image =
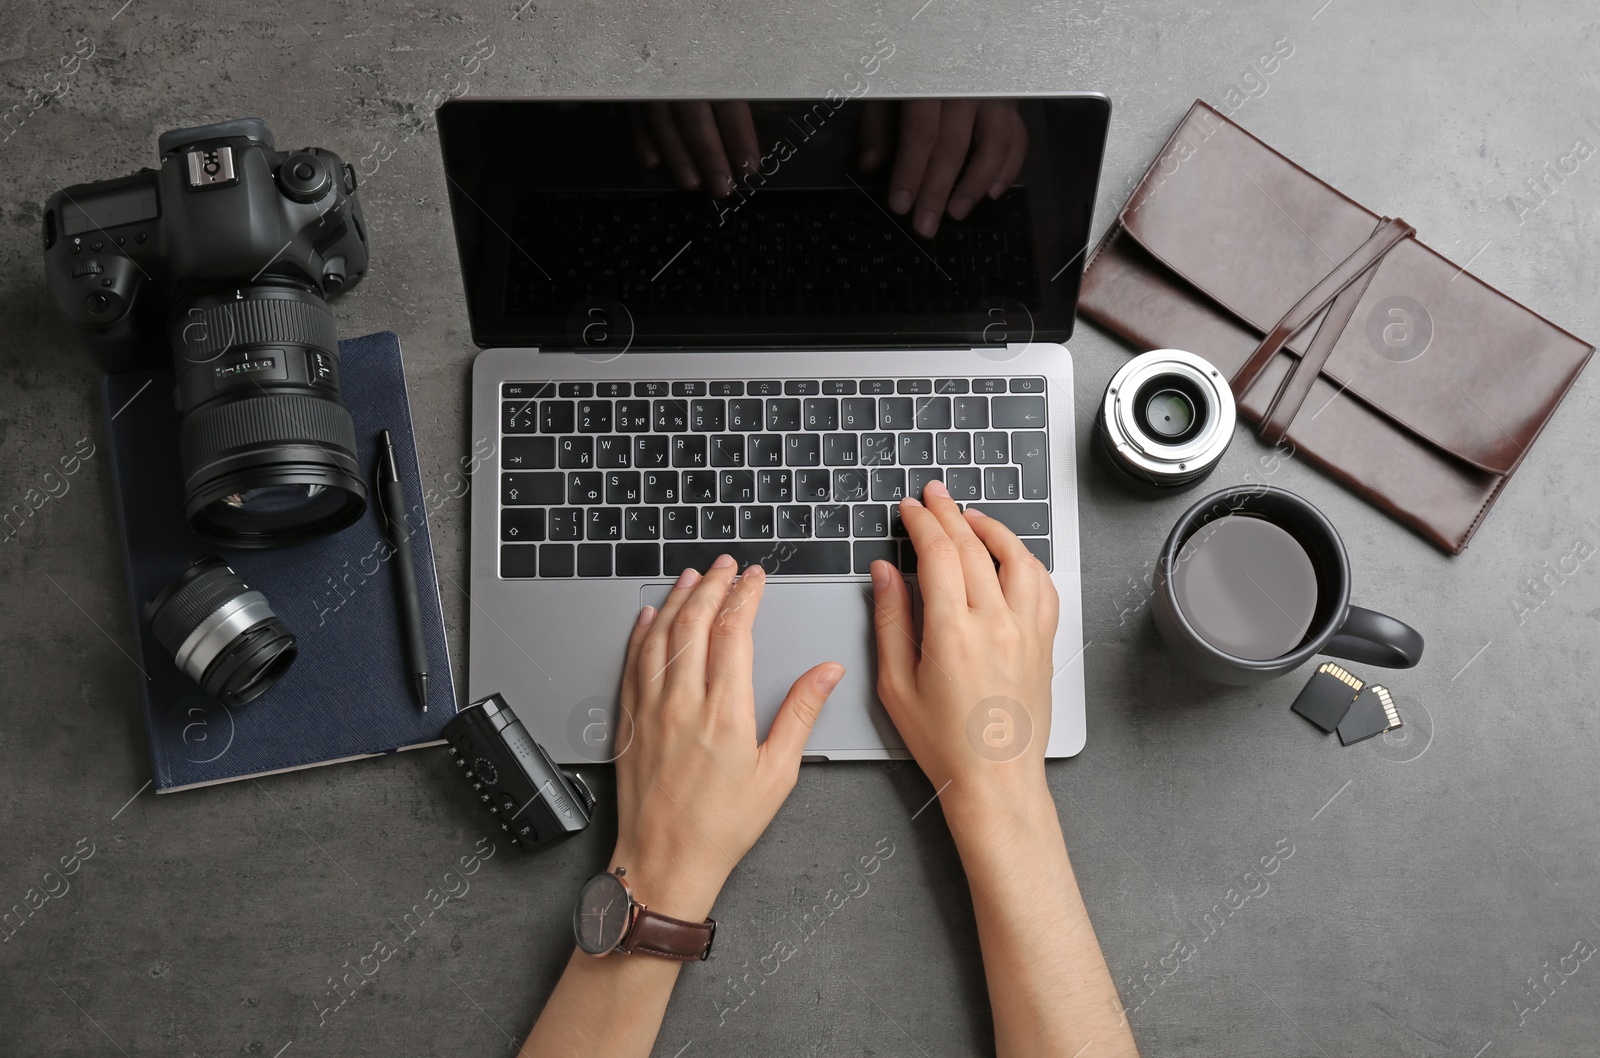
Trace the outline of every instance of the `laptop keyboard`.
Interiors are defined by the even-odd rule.
[[[686,567],[704,569],[721,553],[731,554],[742,567],[757,562],[772,576],[860,575],[881,557],[914,574],[916,557],[899,519],[898,501],[941,479],[954,499],[1006,524],[1051,568],[1046,382],[1041,377],[511,382],[501,385],[499,513],[501,578],[673,577]]]

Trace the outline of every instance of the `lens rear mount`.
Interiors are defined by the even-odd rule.
[[[1166,494],[1190,488],[1211,473],[1231,442],[1237,414],[1231,388],[1218,369],[1201,357],[1187,351],[1167,349],[1148,352],[1129,361],[1110,379],[1095,426],[1100,449],[1122,479],[1140,491]]]

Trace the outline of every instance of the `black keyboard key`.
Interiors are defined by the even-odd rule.
[[[889,509],[889,537],[900,539],[907,538],[908,534],[903,524],[901,509],[898,504],[890,504]]]
[[[994,394],[1007,392],[1006,380],[1002,378],[981,378],[972,380],[972,392],[982,394]]]
[[[870,573],[871,562],[881,559],[896,563],[899,553],[899,544],[893,540],[858,540],[853,542],[854,572],[861,574]]]
[[[855,380],[824,380],[822,384],[822,393],[832,395],[854,395],[857,391],[857,385]]]
[[[739,507],[739,538],[744,539],[770,539],[774,531],[774,509],[770,506],[761,506],[751,505]]]
[[[530,400],[505,401],[502,405],[501,432],[507,434],[532,433],[537,431],[537,403]]]
[[[910,539],[901,540],[899,547],[899,568],[903,574],[912,575],[917,572],[917,558],[914,546]]]
[[[784,391],[786,395],[795,396],[813,395],[819,393],[819,383],[814,380],[786,380],[784,384]]]
[[[978,467],[953,467],[946,470],[944,480],[951,497],[958,501],[967,501],[980,499],[982,495],[982,470]]]
[[[552,541],[567,541],[583,539],[583,510],[577,507],[558,507],[549,511],[548,534]]]
[[[763,401],[756,399],[736,399],[728,402],[728,428],[735,431],[750,432],[761,430],[764,425],[765,407]]]
[[[908,397],[886,397],[879,400],[879,428],[887,431],[911,429],[915,423],[913,398]]]
[[[683,471],[682,480],[682,493],[681,502],[692,504],[716,503],[717,474],[713,471],[705,470]]]
[[[965,394],[970,392],[970,381],[963,378],[943,378],[934,380],[934,392],[941,394]]]
[[[831,492],[831,472],[825,469],[809,470],[796,470],[796,500],[809,503],[824,503],[829,500]]]
[[[951,428],[952,420],[951,399],[947,396],[926,396],[916,398],[914,411],[915,427],[919,430],[946,430]]]
[[[634,467],[645,469],[666,468],[669,463],[669,440],[667,436],[646,434],[633,437],[632,462]]]
[[[968,505],[1001,522],[1019,536],[1048,536],[1050,529],[1049,504],[1040,502],[1018,502],[1014,503],[972,503]]]
[[[638,382],[635,387],[635,394],[640,397],[667,397],[670,393],[670,383],[661,381]]]
[[[704,396],[707,391],[706,383],[702,381],[676,381],[671,384],[671,394],[676,397],[693,397]]]
[[[643,479],[644,502],[654,504],[674,504],[679,502],[679,473],[673,470],[645,472]]]
[[[829,434],[824,437],[823,462],[827,466],[854,466],[859,459],[857,434],[839,434]]]
[[[890,433],[865,433],[860,436],[861,447],[860,460],[863,465],[889,465],[895,463],[895,436]]]
[[[748,445],[747,465],[754,467],[771,466],[783,466],[783,437],[777,433],[749,434]]]
[[[615,547],[615,574],[620,577],[655,577],[661,574],[661,558],[659,546],[653,543],[621,543]]]
[[[564,475],[559,472],[514,472],[501,474],[501,503],[506,506],[547,505],[560,504],[563,500]]]
[[[839,429],[839,400],[835,397],[815,397],[806,399],[803,403],[803,425],[806,430],[821,431],[833,431]]]
[[[709,384],[709,391],[712,396],[741,396],[744,392],[744,381],[724,380],[725,381],[714,381]]]
[[[974,461],[979,464],[1004,464],[1009,462],[1008,449],[1008,435],[1001,432],[979,432],[974,435]]]
[[[627,508],[623,514],[624,537],[629,540],[657,540],[660,536],[660,509],[655,507],[636,506]]]
[[[538,546],[533,544],[504,544],[500,550],[500,576],[507,579],[518,578],[532,578],[538,576]]]
[[[801,423],[801,401],[797,398],[785,397],[769,399],[766,404],[765,430],[784,432],[799,430]]]
[[[640,433],[649,431],[650,417],[650,402],[645,400],[622,400],[615,403],[615,413],[616,430],[625,433]]]
[[[586,469],[594,466],[594,437],[578,435],[559,438],[557,446],[559,466],[564,469]]]
[[[797,467],[818,466],[821,461],[821,438],[819,434],[796,433],[785,436],[785,461],[788,466]]]
[[[934,434],[923,432],[901,432],[898,437],[898,462],[904,466],[927,465],[933,464]]]
[[[613,471],[605,475],[605,502],[609,504],[625,505],[641,503],[642,494],[641,475],[639,471]]]
[[[630,438],[614,435],[597,437],[595,441],[595,466],[600,469],[627,468],[630,464]]]
[[[998,429],[1042,429],[1045,424],[1045,398],[1041,396],[1008,396],[992,398],[991,405],[993,426]]]
[[[503,439],[501,445],[501,467],[508,470],[527,470],[550,469],[555,467],[555,438],[543,436],[509,437]]]
[[[652,428],[657,432],[680,432],[688,429],[688,403],[680,399],[659,399],[652,402]]]
[[[725,430],[727,416],[726,401],[720,398],[707,398],[690,401],[689,420],[691,429],[700,432],[720,432]]]
[[[868,472],[863,469],[850,468],[833,471],[833,499],[840,502],[865,500],[868,496]]]
[[[621,538],[622,509],[615,507],[594,507],[586,511],[586,539],[593,541],[598,540],[614,541]]]
[[[598,472],[572,472],[569,476],[566,503],[573,505],[586,506],[603,502],[603,487],[604,475]]]
[[[1014,500],[1020,498],[1020,476],[1018,468],[1011,466],[999,467],[992,466],[984,468],[984,491],[986,500]]]
[[[575,403],[569,400],[547,400],[540,402],[539,432],[555,434],[572,433],[575,425]]]
[[[843,504],[817,506],[813,518],[813,531],[818,538],[841,538],[850,536],[850,507]]]
[[[942,432],[937,435],[936,442],[937,462],[950,466],[971,463],[971,435],[964,432]]]
[[[1049,539],[1038,537],[1028,537],[1023,539],[1024,544],[1045,566],[1047,570],[1053,569],[1051,561],[1051,548]]]
[[[662,512],[663,536],[669,540],[696,539],[698,535],[698,513],[693,507],[683,506],[666,507]]]
[[[777,531],[779,539],[788,539],[807,538],[811,536],[812,507],[806,506],[797,506],[792,505],[779,507],[777,515]]]
[[[756,500],[761,503],[789,503],[794,499],[793,490],[792,473],[787,470],[761,470],[756,472],[757,492]]]
[[[1041,394],[1045,392],[1045,379],[1039,377],[1010,379],[1010,393],[1026,393]]]
[[[752,564],[760,564],[771,574],[808,576],[849,574],[851,570],[851,549],[848,541],[813,541],[786,542],[775,547],[772,542],[723,543],[669,543],[664,546],[664,569],[671,573],[688,567],[703,571],[721,554],[730,554],[742,569]]]
[[[575,549],[572,543],[547,543],[539,546],[539,577],[546,578],[571,577],[575,571]]]
[[[697,468],[707,466],[707,437],[703,435],[691,435],[672,436],[671,455],[672,466],[682,468]]]
[[[870,395],[881,395],[894,393],[894,381],[890,379],[870,379],[860,381],[860,393]]]
[[[776,396],[782,393],[782,383],[776,380],[750,381],[747,386],[747,392],[753,396]]]
[[[906,471],[899,468],[880,468],[871,471],[871,500],[896,504],[905,496],[906,482]]]
[[[907,495],[920,501],[925,487],[930,482],[936,480],[942,480],[944,471],[936,466],[932,468],[915,468],[908,471]]]
[[[718,434],[711,437],[710,452],[710,463],[712,467],[737,467],[745,465],[746,445],[744,434]]]
[[[545,508],[502,509],[500,520],[502,541],[537,542],[545,539],[546,514]]]
[[[630,382],[601,382],[597,384],[596,395],[603,397],[629,397],[632,391]]]
[[[579,577],[609,577],[612,572],[612,546],[607,543],[585,543],[577,545],[577,572]]]
[[[524,399],[550,397],[555,396],[555,384],[550,382],[516,383],[508,382],[501,385],[501,396],[506,399],[517,398]]]
[[[953,399],[953,427],[960,430],[976,430],[989,428],[988,398],[980,396],[958,397]]]
[[[747,470],[724,470],[718,474],[718,503],[748,503],[755,500],[755,471]]]
[[[609,433],[612,429],[613,403],[608,400],[587,400],[578,402],[577,413],[577,428],[580,433]]]
[[[594,395],[594,388],[593,383],[585,382],[564,382],[559,384],[558,391],[560,397],[590,397]]]
[[[736,534],[736,508],[727,506],[717,506],[700,508],[700,537],[705,540],[726,540],[734,538]],[[668,546],[669,558],[664,568],[670,571],[681,570],[682,566],[670,561],[670,546]],[[714,553],[706,562],[696,567],[703,570],[716,557]]]
[[[1049,495],[1049,470],[1045,432],[1019,432],[1011,435],[1012,459],[1021,468],[1021,498],[1027,500],[1047,499]]]
[[[842,402],[841,424],[843,429],[859,431],[876,429],[877,423],[876,399],[871,397],[845,398]]]
[[[852,507],[852,532],[856,538],[888,537],[888,506],[881,504],[857,504]]]
[[[897,382],[896,389],[899,394],[926,394],[932,392],[932,382],[928,379],[902,379]]]

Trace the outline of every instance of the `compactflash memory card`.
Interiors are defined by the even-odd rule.
[[[1336,730],[1364,685],[1363,681],[1337,664],[1323,663],[1314,673],[1292,705],[1291,709],[1329,734]]]
[[[1343,745],[1348,746],[1403,725],[1390,692],[1381,685],[1370,684],[1360,692],[1337,727],[1339,737]]]

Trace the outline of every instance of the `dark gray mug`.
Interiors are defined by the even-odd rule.
[[[1347,553],[1332,523],[1311,503],[1282,488],[1260,485],[1241,485],[1215,492],[1199,500],[1182,515],[1168,537],[1158,559],[1154,579],[1153,615],[1166,646],[1192,671],[1217,683],[1244,686],[1264,682],[1292,671],[1318,653],[1381,667],[1404,668],[1415,666],[1423,654],[1424,640],[1416,630],[1390,616],[1350,604],[1351,569]],[[1311,624],[1300,645],[1282,656],[1264,660],[1245,659],[1225,652],[1202,638],[1183,613],[1174,589],[1173,567],[1185,542],[1204,524],[1236,513],[1262,517],[1290,533],[1309,555],[1317,574],[1318,596]]]

